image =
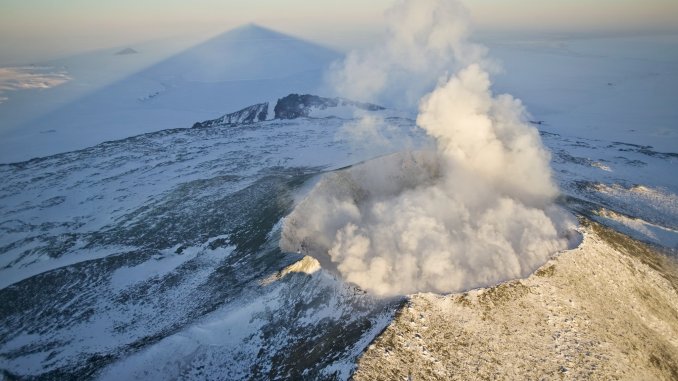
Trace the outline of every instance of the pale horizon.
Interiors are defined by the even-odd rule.
[[[365,5],[355,0],[350,0],[341,4],[300,0],[277,2],[270,0],[246,1],[238,0],[202,0],[189,4],[177,1],[147,1],[142,4],[129,0],[107,3],[77,0],[65,5],[55,5],[46,0],[39,0],[28,3],[14,0],[0,0],[0,65],[23,64],[58,58],[89,51],[134,45],[154,40],[177,39],[196,42],[246,24],[251,23],[322,44],[341,51],[370,44],[384,27],[384,12],[396,2],[392,0],[377,0]],[[480,35],[490,33],[515,33],[549,35],[622,35],[678,32],[678,3],[664,0],[652,0],[641,4],[630,1],[597,1],[594,5],[583,1],[559,1],[546,4],[532,0],[484,0],[472,2],[466,0],[475,29]]]

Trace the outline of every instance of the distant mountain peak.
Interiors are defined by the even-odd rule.
[[[136,50],[132,48],[128,47],[115,53],[115,55],[126,55],[137,54],[140,53]]]

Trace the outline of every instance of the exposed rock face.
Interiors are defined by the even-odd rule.
[[[545,265],[528,279],[509,282],[491,288],[444,296],[431,294],[415,294],[392,323],[373,343],[359,360],[354,380],[419,380],[504,379],[621,379],[678,380],[678,267],[675,261],[632,239],[596,224],[586,223],[584,243],[576,249],[565,252]]]
[[[267,102],[253,105],[233,113],[227,114],[219,118],[202,122],[195,123],[192,128],[201,128],[236,125],[241,124],[250,124],[266,120],[268,115],[268,108],[269,104]]]
[[[373,104],[357,102],[341,98],[325,98],[313,95],[306,94],[302,95],[296,94],[291,94],[283,98],[279,99],[274,109],[275,119],[294,119],[302,117],[308,117],[313,110],[322,110],[333,107],[347,106],[369,111],[375,111],[384,110],[383,107]]]
[[[272,119],[287,119],[287,120],[313,116],[313,112],[325,110],[332,108],[339,108],[343,107],[368,111],[376,111],[385,110],[384,107],[372,104],[353,101],[341,98],[325,98],[314,95],[308,95],[290,94],[278,100],[274,108],[274,115],[270,116],[268,112],[269,102],[256,104],[235,112],[224,115],[219,118],[202,122],[195,123],[192,128],[220,127],[254,123]]]

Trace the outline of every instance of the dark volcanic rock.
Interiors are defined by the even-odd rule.
[[[385,110],[383,107],[373,104],[357,102],[341,98],[325,98],[313,95],[306,94],[302,95],[296,94],[291,94],[283,98],[279,99],[274,109],[275,119],[294,119],[302,117],[308,117],[313,109],[318,109],[323,110],[331,107],[346,106],[351,106],[360,109],[371,111]]]
[[[271,119],[297,119],[298,118],[309,117],[314,110],[325,110],[329,108],[344,107],[349,107],[369,111],[377,111],[384,110],[384,107],[368,103],[363,103],[341,98],[326,98],[314,95],[306,94],[302,95],[298,94],[290,94],[278,100],[274,108],[274,114],[273,118],[268,115],[268,111],[269,103],[261,103],[250,106],[236,112],[230,113],[216,119],[195,123],[192,128],[202,128],[232,126],[244,124],[250,124]]]
[[[240,124],[249,124],[266,120],[268,115],[268,109],[269,103],[264,103],[256,104],[233,113],[227,114],[219,118],[202,122],[195,123],[192,128],[202,128],[222,126],[228,126]]]

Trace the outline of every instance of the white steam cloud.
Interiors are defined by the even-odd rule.
[[[349,52],[345,60],[334,65],[329,74],[329,81],[341,95],[351,99],[382,103],[410,109],[417,104],[422,96],[432,90],[436,83],[443,74],[456,71],[473,63],[481,63],[486,67],[491,66],[484,58],[486,50],[483,46],[470,43],[467,39],[470,30],[466,9],[456,1],[433,0],[407,1],[400,0],[386,15],[389,26],[387,38],[382,43],[367,50]]]
[[[437,89],[419,101],[417,125],[436,141],[437,151],[406,152],[380,158],[325,176],[285,220],[281,245],[285,251],[300,251],[318,258],[323,266],[335,270],[346,280],[381,296],[426,291],[446,293],[494,284],[509,279],[527,276],[545,262],[554,253],[571,246],[575,221],[570,215],[552,204],[558,191],[551,178],[549,153],[542,146],[538,131],[526,123],[526,112],[520,101],[508,95],[494,96],[482,48],[466,42],[467,26],[465,11],[456,1],[434,0],[408,0],[399,2],[389,14],[393,23],[389,40],[372,53],[353,53],[338,67],[333,77],[338,89],[348,95],[352,92],[370,100],[398,95],[405,101],[422,91],[435,75],[438,80]]]

